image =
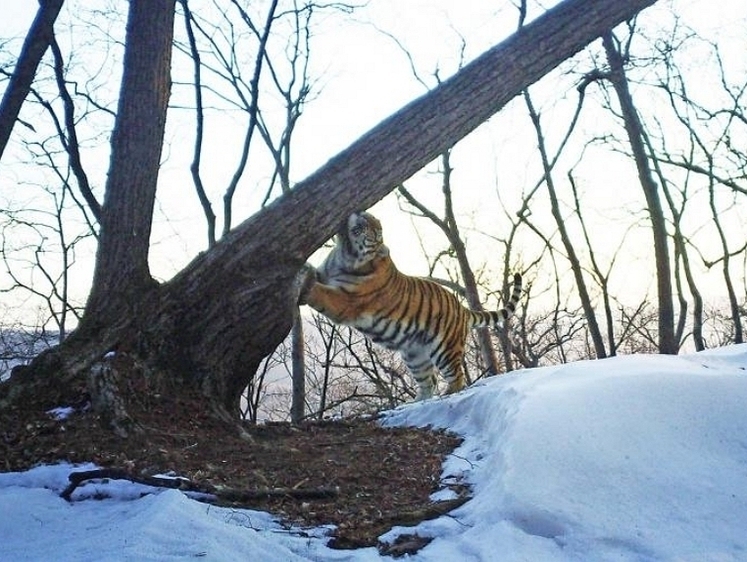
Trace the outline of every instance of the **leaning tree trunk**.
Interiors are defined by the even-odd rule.
[[[27,37],[13,73],[5,90],[0,106],[0,159],[4,151],[24,101],[30,91],[38,67],[53,38],[53,27],[64,0],[40,0],[38,11]]]
[[[367,208],[493,115],[518,93],[606,31],[656,1],[652,0],[567,0],[502,43],[488,51],[444,83],[381,123],[291,191],[235,228],[210,249],[196,257],[181,273],[159,287],[151,283],[142,263],[130,263],[123,295],[130,299],[106,304],[107,288],[117,291],[115,277],[97,269],[94,291],[83,323],[85,329],[26,369],[27,377],[11,377],[44,383],[33,375],[53,371],[57,379],[79,380],[106,351],[127,350],[148,365],[182,381],[185,387],[199,388],[224,412],[237,412],[242,390],[253,376],[261,360],[282,341],[291,328],[296,300],[295,278],[304,261],[333,234],[342,219],[355,210]],[[126,252],[117,241],[110,241],[114,252]],[[123,208],[135,211],[136,202],[122,201]],[[100,254],[96,267],[105,268],[107,257]],[[104,220],[101,231],[115,224]],[[144,185],[132,185],[133,190],[143,189]],[[0,388],[0,408],[4,395]]]
[[[177,335],[183,361],[197,381],[231,411],[236,409],[240,394],[263,358],[283,340],[292,325],[295,300],[294,283],[296,273],[306,259],[334,233],[342,219],[354,210],[367,208],[493,115],[514,96],[610,28],[651,4],[655,0],[568,0],[466,66],[452,78],[387,119],[277,201],[235,228],[208,252],[200,256],[163,288],[161,320],[165,334]]]

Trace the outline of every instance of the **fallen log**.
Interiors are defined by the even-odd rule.
[[[216,501],[242,503],[283,497],[301,501],[333,498],[339,495],[339,488],[335,487],[304,488],[298,487],[285,487],[246,489],[229,488],[204,484],[195,483],[186,478],[154,475],[142,475],[134,474],[124,469],[112,468],[102,468],[92,470],[72,472],[68,477],[70,483],[59,495],[67,501],[72,501],[72,494],[82,483],[92,480],[123,480],[158,488],[166,488],[199,493],[215,497]],[[211,501],[203,498],[202,501]]]

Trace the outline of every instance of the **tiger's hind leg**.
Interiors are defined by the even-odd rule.
[[[466,383],[463,365],[461,362],[461,357],[453,357],[449,359],[442,358],[437,364],[440,372],[447,383],[445,394],[451,394],[460,391],[466,387]]]
[[[427,399],[432,397],[437,389],[438,381],[433,364],[427,354],[419,350],[406,350],[402,352],[403,359],[418,385],[418,391],[415,400],[418,401]]]
[[[414,373],[413,374],[418,384],[418,392],[415,398],[416,401],[426,400],[432,397],[435,393],[437,387],[438,381],[434,368],[432,366],[424,372]]]

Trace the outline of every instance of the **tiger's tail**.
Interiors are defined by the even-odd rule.
[[[475,328],[497,326],[502,326],[504,322],[514,314],[522,292],[522,278],[519,273],[515,273],[514,276],[511,297],[502,309],[495,311],[487,311],[483,312],[471,311],[472,321],[472,327]]]

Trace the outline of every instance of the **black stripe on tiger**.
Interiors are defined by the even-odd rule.
[[[446,393],[458,391],[466,385],[462,364],[467,335],[472,328],[487,326],[501,327],[514,313],[522,295],[522,278],[518,273],[514,275],[511,295],[502,310],[487,312],[472,311],[462,306],[453,294],[435,282],[402,274],[395,266],[384,243],[380,221],[368,213],[355,213],[350,215],[338,234],[337,243],[318,271],[317,280],[302,297],[307,303],[333,320],[356,328],[376,342],[400,352],[419,385],[418,399],[427,398],[434,394],[436,382],[433,368],[438,368],[447,383]]]

